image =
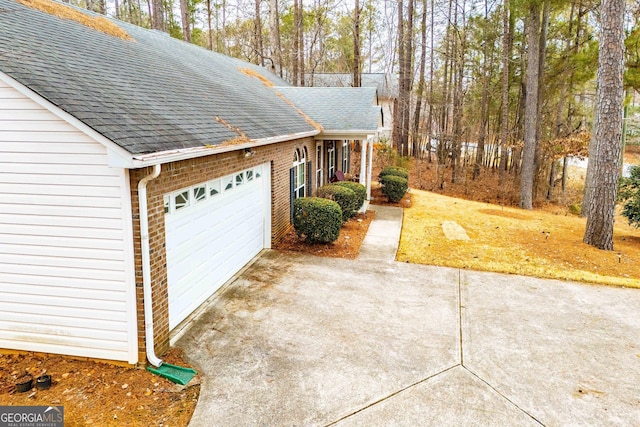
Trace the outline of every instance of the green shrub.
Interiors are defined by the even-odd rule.
[[[356,206],[358,197],[351,189],[335,184],[329,184],[319,188],[317,192],[318,197],[335,201],[340,207],[342,211],[342,220],[345,222],[354,215],[358,207]]]
[[[630,225],[637,227],[640,227],[640,166],[632,166],[630,172],[630,177],[626,178],[624,177],[620,179],[620,182],[618,196],[618,201],[623,202],[623,206],[622,215],[628,220]]]
[[[294,201],[293,225],[297,235],[310,243],[316,243],[320,242],[325,243],[333,242],[338,239],[342,222],[342,212],[340,206],[335,202],[324,198],[310,197],[305,198],[299,198]]]
[[[341,181],[334,184],[335,185],[345,187],[351,190],[355,193],[357,198],[355,203],[357,212],[363,205],[366,198],[366,187],[360,183],[348,181]]]
[[[579,204],[573,204],[569,206],[569,212],[574,215],[580,215],[581,211],[581,205]]]
[[[390,166],[383,169],[382,170],[379,174],[379,178],[381,181],[384,176],[397,176],[401,177],[405,179],[408,179],[408,172],[406,169],[396,166]]]
[[[408,180],[402,177],[398,176],[390,175],[386,175],[381,178],[382,190],[383,195],[387,197],[389,201],[395,203],[400,201],[404,196],[408,189]]]

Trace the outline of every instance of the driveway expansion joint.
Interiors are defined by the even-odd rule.
[[[546,426],[543,423],[526,410],[521,407],[506,396],[484,379],[474,372],[467,367],[462,365],[462,368],[477,379],[483,383],[511,405],[524,414],[532,420],[541,426]]]
[[[434,374],[413,383],[407,386],[395,391],[391,393],[386,396],[379,399],[336,420],[325,425],[324,427],[328,427],[333,426],[355,415],[374,407],[379,404],[392,398],[421,384],[433,379],[446,373],[456,368],[462,366],[459,364],[455,364]]]

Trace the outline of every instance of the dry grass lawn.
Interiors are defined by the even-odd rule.
[[[398,255],[399,261],[524,275],[640,288],[640,230],[630,227],[624,218],[617,217],[614,235],[614,251],[602,251],[582,243],[586,220],[569,214],[539,210],[531,211],[454,198],[420,190],[411,190],[411,208],[405,209],[403,227]],[[454,221],[464,228],[470,240],[450,240],[445,237],[442,226],[444,221]]]

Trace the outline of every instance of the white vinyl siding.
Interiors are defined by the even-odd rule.
[[[106,148],[59,117],[0,80],[0,348],[57,353],[137,363],[137,332],[128,175],[125,169],[109,167]]]

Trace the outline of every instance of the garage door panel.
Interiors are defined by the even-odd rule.
[[[214,255],[219,252],[228,250],[230,245],[234,246],[235,243],[239,243],[253,235],[257,234],[262,236],[262,231],[263,218],[258,217],[242,221],[241,229],[234,223],[241,220],[239,219],[220,222],[208,228],[200,229],[200,233],[196,233],[189,239],[181,239],[177,242],[168,242],[168,244],[176,254],[171,261],[177,264],[192,264],[196,262],[198,257],[202,257]]]
[[[195,253],[194,252],[210,245],[210,240],[213,238],[225,240],[229,239],[233,240],[238,231],[235,229],[234,224],[241,220],[246,224],[262,224],[264,220],[261,209],[251,215],[251,211],[256,209],[255,202],[253,206],[242,210],[240,215],[229,216],[224,214],[223,210],[214,211],[208,216],[204,216],[185,221],[177,227],[173,229],[171,234],[172,238],[167,238],[167,244],[171,247],[186,255]],[[207,224],[204,226],[195,226],[195,224],[203,224]]]
[[[171,213],[165,217],[167,252],[167,267],[169,298],[169,317],[170,329],[176,326],[263,249],[265,237],[265,220],[268,213],[268,201],[270,197],[261,178],[244,184]]]

